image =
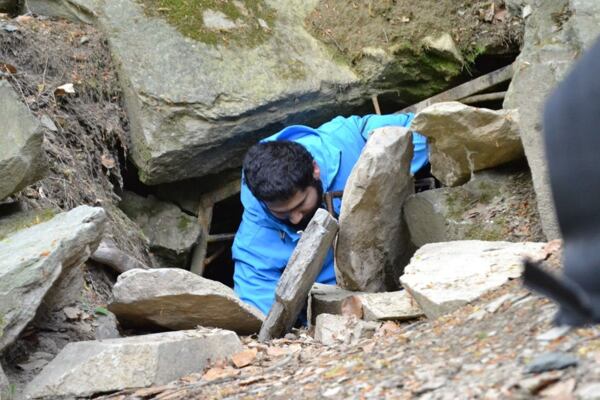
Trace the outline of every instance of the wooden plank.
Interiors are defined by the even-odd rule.
[[[464,98],[457,100],[464,104],[470,104],[483,102],[488,101],[501,100],[505,98],[507,91],[498,92],[475,95]]]
[[[411,112],[416,113],[430,105],[435,103],[449,101],[454,101],[471,96],[496,85],[511,80],[513,75],[513,64],[510,65],[482,76],[441,93],[415,104],[401,110],[397,113],[404,113]]]

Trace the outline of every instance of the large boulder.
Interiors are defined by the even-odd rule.
[[[42,398],[85,397],[130,388],[134,388],[165,384],[176,379],[194,372],[201,372],[211,360],[223,359],[242,350],[241,342],[234,332],[220,330],[199,329],[102,340],[69,343],[42,371],[25,389],[25,397],[30,398]]]
[[[219,282],[207,279],[185,270],[177,269],[160,269],[148,270],[134,269],[120,275],[113,289],[113,301],[108,308],[115,314],[123,327],[142,329],[168,329],[175,330],[192,329],[197,326],[216,327],[235,331],[240,334],[250,334],[258,332],[265,316],[258,310],[240,300],[231,289]]]
[[[125,192],[119,205],[126,215],[138,225],[148,239],[150,249],[156,265],[163,267],[172,267],[187,268],[190,261],[192,249],[200,239],[201,229],[199,223],[195,218],[185,213],[174,204],[163,202],[152,196],[146,198],[131,192]]]
[[[475,241],[457,241],[428,244],[420,248],[414,255],[410,263],[405,269],[405,273],[400,279],[403,286],[417,302],[428,318],[436,318],[454,310],[505,284],[508,280],[520,277],[522,272],[522,259],[527,256],[535,260],[541,260],[545,258],[544,251],[545,243],[526,242],[522,243]]]
[[[414,190],[413,180],[410,174],[410,163],[413,155],[411,135],[406,128],[396,127],[387,127],[374,130],[350,175],[346,185],[339,219],[340,229],[336,246],[335,261],[336,281],[339,286],[346,289],[373,292],[397,289],[400,274],[411,249],[408,232],[403,221],[402,208],[404,201]]]
[[[334,116],[341,111],[340,105],[348,99],[362,103],[363,98],[355,87],[360,80],[347,65],[335,61],[326,46],[311,36],[304,27],[304,19],[311,8],[311,3],[298,1],[284,2],[259,1],[212,2],[210,7],[197,7],[194,2],[180,2],[176,8],[157,9],[152,1],[120,0],[107,1],[91,0],[62,0],[62,4],[75,5],[97,17],[98,24],[107,34],[111,51],[119,67],[128,115],[131,126],[131,157],[139,169],[140,178],[149,185],[201,176],[240,165],[243,154],[251,144],[289,124],[321,120]]]
[[[461,240],[486,240],[490,241],[501,240],[514,242],[521,241],[542,241],[544,237],[535,205],[535,197],[529,172],[516,172],[509,170],[485,170],[474,174],[474,178],[462,186],[442,188],[420,192],[410,196],[404,206],[404,215],[413,242],[418,248],[428,243]]]
[[[503,108],[518,109],[522,117],[519,122],[523,147],[532,172],[532,178],[537,197],[537,203],[544,231],[549,240],[560,237],[549,182],[548,168],[545,158],[542,128],[542,117],[543,107],[550,92],[565,75],[571,65],[584,50],[589,47],[600,32],[600,2],[593,0],[583,0],[573,1],[567,0],[545,1],[537,0],[531,9],[532,13],[527,19],[523,49],[515,63],[515,74],[509,87]]]
[[[18,191],[42,178],[46,172],[47,165],[45,153],[42,147],[43,133],[40,123],[30,112],[25,104],[23,104],[8,82],[0,79],[0,200]]]
[[[95,249],[100,241],[103,232],[106,216],[104,209],[81,206],[68,212],[60,214],[48,221],[17,232],[0,240],[0,350],[13,342],[25,327],[33,318],[45,295],[61,275],[84,262]]]
[[[523,150],[519,136],[518,119],[518,113],[512,110],[502,110],[496,111],[487,109],[468,106],[458,102],[443,102],[431,105],[417,114],[411,124],[411,129],[419,132],[428,137],[429,145],[429,158],[431,165],[431,173],[444,184],[448,186],[457,186],[468,181],[473,172],[497,166],[523,157]]]
[[[38,15],[58,17],[65,18],[80,22],[89,23],[93,23],[94,17],[88,7],[83,7],[80,5],[88,5],[97,0],[82,0],[81,2],[69,0],[21,0],[23,12],[31,12]]]

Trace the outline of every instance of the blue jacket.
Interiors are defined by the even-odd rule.
[[[241,186],[241,200],[245,210],[233,244],[232,255],[235,263],[234,282],[234,290],[242,300],[257,307],[266,315],[269,311],[274,300],[274,294],[279,279],[299,239],[299,235],[290,227],[280,222],[272,216],[264,204],[256,199],[245,184]],[[408,126],[413,118],[413,114],[394,114],[390,115],[369,115],[364,117],[352,116],[347,118],[337,117],[316,129],[299,125],[287,127],[278,133],[267,138],[262,141],[286,140],[298,142],[306,147],[318,164],[324,192],[343,190],[350,172],[358,159],[369,135],[374,129],[385,126]],[[426,137],[413,133],[414,155],[411,166],[411,174],[415,172],[428,162]],[[332,251],[330,249],[316,282],[335,285],[335,277]],[[334,201],[334,210],[339,214],[341,202],[337,197]]]

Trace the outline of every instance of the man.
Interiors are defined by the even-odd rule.
[[[346,181],[370,134],[374,129],[386,126],[408,126],[413,117],[412,113],[387,115],[370,115],[363,117],[352,116],[348,118],[338,117],[316,129],[298,125],[289,127],[253,146],[246,155],[243,165],[244,177],[241,190],[241,199],[244,209],[242,221],[235,238],[232,250],[235,267],[234,280],[235,290],[242,300],[255,306],[266,314],[270,311],[278,281],[304,229],[318,208],[323,206],[322,196],[324,192],[343,191]],[[414,155],[410,170],[413,174],[428,162],[426,138],[418,134],[413,134]],[[330,249],[318,278],[318,283],[335,284],[335,275],[333,263],[333,253]],[[334,212],[339,215],[341,200],[337,197],[333,202]]]

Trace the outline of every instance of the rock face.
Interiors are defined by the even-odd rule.
[[[25,389],[25,395],[29,398],[56,398],[60,396],[80,397],[132,388],[164,384],[190,373],[202,371],[210,360],[224,358],[241,350],[242,346],[235,333],[221,330],[190,330],[99,341],[89,341],[70,343],[59,353]]]
[[[452,188],[448,187],[421,192],[410,196],[405,203],[404,210],[405,219],[411,235],[411,240],[418,248],[428,243],[458,240],[502,240],[514,242],[527,240],[540,241],[544,240],[535,203],[535,198],[530,173],[506,171],[487,170],[475,173],[474,178],[464,185]]]
[[[335,265],[337,284],[344,289],[374,292],[395,289],[404,264],[403,257],[407,257],[411,249],[408,232],[403,222],[402,206],[407,196],[414,191],[413,183],[409,168],[413,153],[411,135],[407,129],[399,127],[386,127],[374,131],[368,141],[346,184],[339,220],[340,228],[336,246]]]
[[[290,258],[277,286],[275,294],[275,301],[259,333],[259,340],[263,341],[282,336],[291,328],[296,321],[307,298],[311,288],[323,266],[323,262],[335,238],[338,228],[337,222],[325,209],[318,209],[303,234]]]
[[[108,307],[117,317],[122,326],[141,329],[155,329],[159,328],[175,330],[192,329],[198,326],[214,327],[232,330],[240,334],[250,334],[258,332],[265,316],[258,310],[240,300],[230,288],[218,282],[207,279],[185,270],[177,269],[164,269],[146,270],[134,269],[120,275],[113,289],[114,300]]]
[[[131,192],[125,192],[119,206],[132,220],[138,224],[149,241],[150,248],[157,265],[164,267],[173,267],[186,268],[189,264],[192,248],[198,242],[200,235],[200,226],[195,218],[183,212],[175,205],[160,201],[153,197],[144,198]]]
[[[324,314],[331,314],[338,315],[342,314],[343,304],[345,300],[354,297],[355,304],[360,304],[362,311],[362,320],[369,320],[379,321],[392,320],[406,320],[420,317],[424,314],[411,296],[404,290],[393,292],[371,293],[354,292],[343,289],[333,285],[327,285],[315,283],[310,291],[308,313],[310,322],[315,325],[317,316]]]
[[[590,46],[600,32],[600,3],[594,0],[571,1],[567,0],[548,1],[536,1],[526,23],[524,43],[523,49],[515,63],[515,74],[510,85],[504,104],[504,108],[517,108],[523,117],[520,122],[521,137],[528,162],[532,172],[533,183],[537,196],[537,202],[543,228],[548,240],[560,237],[549,182],[548,168],[545,160],[544,145],[542,134],[542,114],[544,103],[550,92],[564,76],[568,69],[582,51]]]
[[[456,186],[467,182],[473,172],[497,166],[523,157],[523,149],[520,141],[518,123],[519,118],[517,112],[510,110],[503,110],[495,111],[483,108],[472,107],[456,102],[444,102],[431,105],[417,114],[411,124],[411,129],[419,132],[428,137],[431,171],[434,176],[447,186]]]
[[[539,260],[544,258],[543,249],[546,243],[525,242],[521,243],[474,241],[455,241],[424,245],[417,251],[406,268],[405,273],[400,279],[402,284],[415,299],[428,318],[436,318],[476,299],[485,293],[501,286],[509,280],[519,277],[522,271],[522,260],[525,255]]]
[[[6,396],[7,398],[9,397],[8,393],[10,392],[10,384],[2,368],[2,366],[0,363],[0,396],[2,397]]]
[[[81,206],[68,212],[60,214],[48,221],[21,231],[0,240],[0,350],[15,340],[18,335],[33,318],[45,295],[62,274],[85,261],[98,244],[103,232],[106,216],[103,209]]]
[[[380,324],[373,322],[368,322],[359,320],[354,317],[326,314],[320,314],[316,320],[315,332],[314,336],[317,341],[329,346],[338,344],[353,345],[357,344],[360,339],[369,338],[373,336]]]
[[[332,117],[339,112],[339,104],[348,98],[359,101],[360,94],[352,90],[359,80],[350,68],[333,60],[328,49],[305,30],[304,19],[312,5],[305,2],[235,2],[240,23],[232,16],[229,3],[216,2],[213,9],[205,9],[197,19],[196,26],[186,26],[187,21],[178,20],[166,10],[160,13],[133,0],[100,1],[96,0],[69,0],[58,3],[76,5],[96,16],[100,26],[107,33],[112,53],[120,68],[132,138],[131,157],[140,170],[140,178],[149,185],[202,176],[240,165],[243,154],[251,144],[289,124]],[[186,14],[193,20],[195,9]]]
[[[41,126],[37,120],[20,100],[10,85],[7,81],[0,81],[0,200],[18,191],[42,178],[46,171],[46,157],[42,147],[43,137]]]

